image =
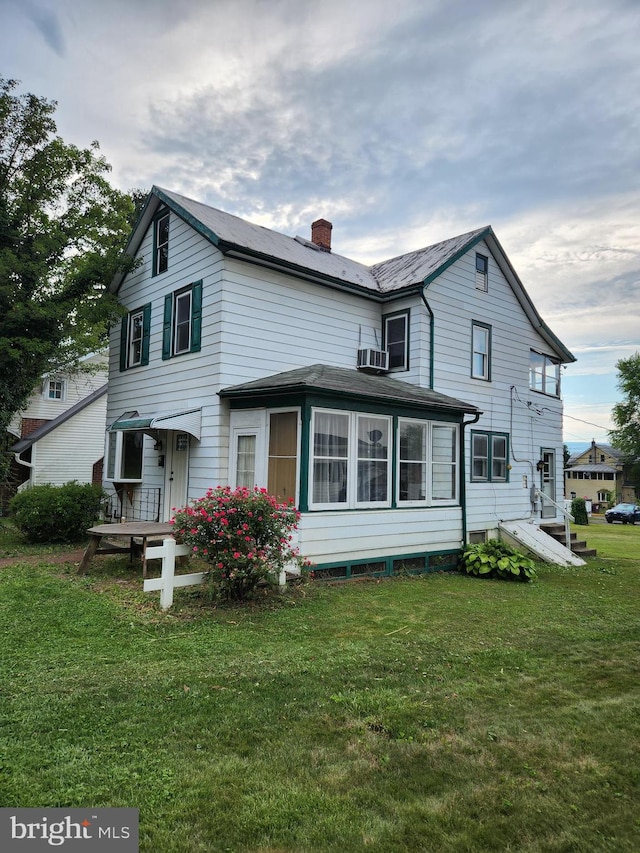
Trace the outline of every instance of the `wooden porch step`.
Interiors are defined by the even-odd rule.
[[[570,548],[573,553],[583,558],[597,556],[597,549],[588,548],[586,541],[582,540],[578,541],[576,532],[570,532]],[[565,545],[565,528],[563,524],[553,523],[539,525],[541,529],[557,541]]]

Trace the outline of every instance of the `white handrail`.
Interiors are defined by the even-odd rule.
[[[575,521],[575,519],[570,513],[566,511],[564,507],[551,498],[539,489],[536,488],[535,493],[543,502],[546,501],[554,506],[558,510],[561,512],[564,517],[565,533],[565,542],[566,546],[570,551],[571,535],[569,523]]]

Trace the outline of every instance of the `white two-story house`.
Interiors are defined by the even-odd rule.
[[[490,226],[369,267],[331,252],[331,223],[321,219],[313,223],[310,239],[283,235],[155,186],[129,242],[128,252],[141,260],[135,270],[111,285],[128,312],[111,339],[105,468],[106,485],[120,500],[114,516],[168,520],[174,510],[217,484],[261,486],[283,499],[292,499],[302,513],[299,534],[300,551],[325,573],[334,577],[431,570],[454,564],[463,544],[494,535],[501,520],[555,518],[555,504],[536,500],[533,486],[559,501],[563,491],[560,368],[575,359],[542,321]]]

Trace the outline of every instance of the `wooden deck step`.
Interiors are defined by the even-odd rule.
[[[587,546],[587,542],[583,540],[579,541],[575,532],[570,532],[570,548],[573,553],[583,558],[597,556],[597,550]],[[565,545],[565,528],[563,524],[558,523],[540,524],[541,529],[557,541]]]

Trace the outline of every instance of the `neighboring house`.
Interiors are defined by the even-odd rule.
[[[142,519],[141,503],[147,502],[146,518],[170,519],[173,510],[218,484],[259,486],[296,503],[302,514],[298,541],[302,554],[334,577],[430,569],[454,564],[463,543],[495,535],[500,520],[556,518],[555,505],[537,501],[533,486],[559,502],[563,494],[560,364],[576,360],[542,321],[490,226],[369,267],[331,252],[331,223],[314,221],[310,240],[285,236],[155,186],[130,240],[128,252],[141,260],[136,270],[111,285],[128,312],[111,339],[105,482],[121,501],[114,515]]]
[[[106,415],[108,358],[105,353],[86,357],[85,362],[96,367],[95,372],[64,373],[46,376],[30,398],[25,408],[15,416],[10,425],[10,435],[7,445],[13,455],[12,468],[13,488],[46,483],[60,485],[75,479],[80,482],[101,482]]]
[[[607,444],[597,444],[593,439],[590,448],[569,458],[565,472],[565,494],[568,500],[577,497],[590,500],[594,509],[605,508],[618,502],[636,503],[636,489],[629,479],[630,466],[624,464],[622,452]]]

